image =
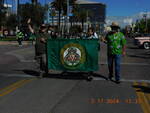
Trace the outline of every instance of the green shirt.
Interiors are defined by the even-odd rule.
[[[126,40],[124,35],[122,34],[124,33],[118,32],[116,33],[107,34],[109,35],[106,37],[108,48],[108,54],[122,54],[122,49],[125,44],[126,44]]]
[[[25,35],[21,32],[17,32],[16,36],[18,40],[19,39],[22,39],[24,36]]]

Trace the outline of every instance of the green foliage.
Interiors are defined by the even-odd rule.
[[[147,22],[145,19],[141,19],[140,21],[136,23],[135,30],[136,32],[143,33],[150,33],[150,19],[147,19]],[[146,26],[147,24],[147,28]]]
[[[92,16],[92,12],[89,10],[83,9],[80,7],[78,6],[80,5],[75,5],[74,10],[73,8],[73,13],[75,17],[76,22],[81,22],[82,24],[82,29],[84,25],[84,21],[85,22],[88,20],[86,19]]]
[[[52,7],[53,7],[57,10],[55,11],[58,11],[58,17],[59,15],[58,24],[59,28],[60,26],[60,21],[61,13],[63,15],[67,15],[67,0],[55,0],[51,3]],[[77,0],[69,0],[69,4],[73,6]]]
[[[16,41],[16,36],[10,36],[12,37],[0,38],[0,41]]]
[[[32,19],[33,25],[34,23],[37,27],[38,26],[42,23],[43,23],[45,16],[45,12],[47,8],[42,6],[42,5],[38,3],[38,4],[35,5],[27,3],[20,6],[21,9],[19,13],[21,18],[21,22],[22,24],[26,24],[27,20],[30,18]]]
[[[6,9],[3,5],[3,1],[4,0],[0,1],[0,26],[4,25],[3,26],[5,25],[5,21],[6,15],[5,17],[6,11]]]
[[[6,18],[6,27],[9,29],[14,29],[17,25],[17,16],[14,14],[12,14]]]

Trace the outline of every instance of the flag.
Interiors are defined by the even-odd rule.
[[[98,49],[99,43],[98,39],[62,39],[48,39],[47,44],[47,61],[48,69],[61,70],[78,71],[82,71],[86,72],[91,71],[95,71],[99,69],[98,64],[98,54],[99,50]]]

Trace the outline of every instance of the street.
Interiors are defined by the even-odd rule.
[[[121,65],[121,84],[116,84],[115,82],[106,80],[108,76],[107,61],[107,48],[105,43],[101,43],[101,47],[99,57],[99,70],[96,72],[94,72],[94,77],[92,81],[87,81],[85,77],[82,73],[69,73],[65,75],[55,72],[50,73],[47,77],[40,79],[38,76],[37,66],[34,60],[34,48],[31,44],[20,47],[16,44],[17,45],[0,45],[0,52],[1,50],[0,59],[0,113],[150,113],[150,50],[146,50],[136,47],[133,43],[133,39],[127,38],[127,55],[123,57]]]

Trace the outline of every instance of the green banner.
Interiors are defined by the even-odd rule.
[[[95,71],[99,69],[98,64],[98,50],[99,44],[98,39],[48,39],[47,46],[47,53],[48,69],[61,70],[79,71]]]

